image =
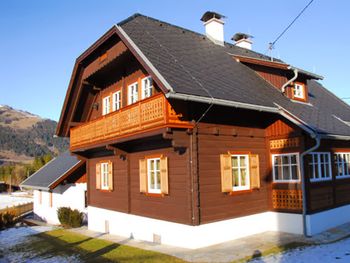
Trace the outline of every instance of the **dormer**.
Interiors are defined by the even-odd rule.
[[[234,59],[239,62],[247,66],[253,70],[261,77],[268,82],[282,93],[287,97],[293,101],[298,102],[308,103],[309,102],[307,81],[313,79],[319,80],[324,78],[323,77],[289,65],[280,60],[270,61],[266,59],[244,56],[234,55]]]

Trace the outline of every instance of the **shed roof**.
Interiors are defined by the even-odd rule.
[[[66,178],[72,174],[75,170],[85,164],[85,162],[80,160],[75,156],[73,156],[67,151],[52,160],[29,177],[20,184],[20,187],[28,188],[45,190],[49,190],[54,188],[53,186],[57,184],[61,179]]]

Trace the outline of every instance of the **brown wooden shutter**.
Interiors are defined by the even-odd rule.
[[[96,189],[101,189],[101,165],[102,164],[98,163],[96,165]]]
[[[232,166],[231,155],[227,154],[222,154],[220,155],[221,171],[221,180],[222,192],[231,192],[233,188],[232,171]]]
[[[259,155],[255,154],[251,154],[253,155],[250,155],[250,179],[251,189],[259,189],[260,187],[260,182],[259,163]]]
[[[140,159],[139,162],[139,167],[140,185],[140,192],[145,193],[147,192],[147,164],[146,159]]]
[[[160,160],[160,170],[161,188],[161,192],[164,194],[168,194],[168,161],[167,157],[161,157]]]
[[[113,164],[110,160],[108,163],[108,190],[113,190]]]

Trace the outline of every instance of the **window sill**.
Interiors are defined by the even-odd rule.
[[[143,193],[147,196],[152,197],[163,197],[166,196],[162,193]]]
[[[251,193],[254,191],[252,190],[259,190],[257,189],[248,189],[246,190],[234,190],[230,192],[229,193],[230,196],[241,195]]]
[[[336,176],[337,181],[339,179],[350,179],[350,175],[344,175],[342,176]]]
[[[301,183],[301,180],[296,180],[298,181],[294,180],[292,181],[273,181],[272,184],[297,184]]]
[[[105,193],[109,193],[113,191],[114,190],[100,189],[96,189],[99,190],[101,192]]]
[[[311,184],[312,183],[316,183],[326,182],[330,181],[328,182],[332,181],[332,178],[327,178],[323,179],[310,179]],[[349,176],[348,178],[350,178]]]

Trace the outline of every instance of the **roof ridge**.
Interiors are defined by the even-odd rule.
[[[181,26],[175,25],[165,21],[139,13],[136,13],[121,21],[116,25],[121,26],[122,26],[129,22],[138,17],[142,17],[162,24],[182,30],[196,35],[199,37],[205,38],[209,40],[206,35],[189,29]],[[225,41],[224,42],[225,48],[236,48],[247,53],[252,53],[258,56],[262,59],[268,60],[268,56],[265,55],[259,52],[253,50],[249,50],[235,45],[229,42]],[[280,59],[275,58],[278,62],[282,63],[286,63]]]

